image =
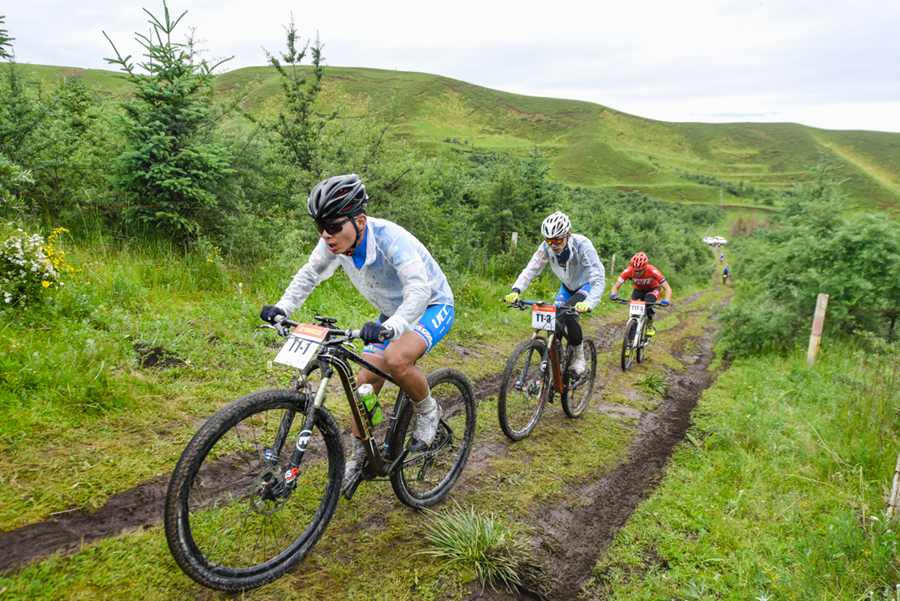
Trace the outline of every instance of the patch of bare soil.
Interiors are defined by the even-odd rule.
[[[666,396],[654,411],[641,415],[638,423],[639,433],[629,449],[629,460],[607,476],[573,485],[565,496],[570,500],[532,508],[532,521],[543,534],[532,542],[541,562],[548,566],[554,582],[530,587],[545,592],[541,597],[527,594],[510,595],[474,587],[470,598],[500,601],[524,598],[554,600],[576,599],[591,574],[593,567],[618,530],[632,514],[640,502],[652,494],[675,447],[684,437],[691,424],[691,414],[701,393],[713,383],[714,375],[708,369],[713,359],[713,328],[707,328],[703,335],[681,338],[673,343],[670,353],[684,365],[684,370],[667,372],[668,386]],[[49,520],[0,534],[0,573],[10,571],[56,553],[65,554],[102,539],[161,523],[168,475],[161,475],[113,497],[96,512],[81,509],[55,514]],[[507,451],[503,445],[484,440],[476,442],[457,487],[465,488],[470,475],[482,473],[491,458]],[[593,325],[591,332],[600,353],[619,346],[624,322],[617,317],[607,323]],[[476,399],[479,403],[498,393],[501,377],[498,372],[475,383]],[[614,414],[618,412],[631,418],[637,415],[636,410],[610,406],[598,409]],[[605,385],[598,371],[598,386]],[[684,301],[682,307],[691,304],[692,298]]]

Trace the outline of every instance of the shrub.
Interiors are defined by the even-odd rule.
[[[62,252],[56,248],[55,241],[60,232],[67,231],[61,228],[54,231],[46,243],[43,237],[38,234],[30,235],[20,228],[13,231],[8,223],[10,230],[0,247],[0,289],[5,305],[23,305],[44,301],[46,292],[65,284],[59,281],[61,271],[67,270],[64,265]]]
[[[527,541],[518,528],[505,527],[495,515],[476,514],[474,507],[462,508],[458,505],[442,513],[433,513],[432,522],[428,525],[426,537],[433,547],[420,553],[444,559],[451,563],[458,563],[474,569],[483,587],[489,581],[502,584],[514,589],[522,584],[521,572],[528,573],[533,566],[530,560],[530,548]]]

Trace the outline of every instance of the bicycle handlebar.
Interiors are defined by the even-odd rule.
[[[321,344],[328,346],[335,346],[361,338],[361,329],[342,330],[332,326],[336,320],[329,318],[322,318],[317,316],[316,319],[324,324],[329,330],[329,334]],[[280,315],[274,317],[274,323],[261,325],[260,327],[274,329],[284,338],[288,338],[294,328],[301,324]]]
[[[623,298],[618,298],[614,299],[609,299],[620,304],[630,305],[633,299],[627,298],[629,299]],[[671,306],[671,302],[669,305],[661,305],[661,301],[649,302],[651,301],[642,301],[648,306],[661,306],[659,307]]]
[[[556,303],[552,303],[536,300],[528,300],[518,299],[513,303],[507,303],[507,308],[513,309],[526,310],[530,308],[534,305],[549,306],[556,306],[558,312],[563,313],[575,313],[575,306],[560,305],[556,305]],[[590,308],[587,312],[591,312]]]

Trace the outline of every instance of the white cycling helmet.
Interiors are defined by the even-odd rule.
[[[568,217],[563,213],[558,211],[544,219],[541,228],[541,232],[544,238],[549,239],[558,238],[563,236],[571,230],[571,223]]]

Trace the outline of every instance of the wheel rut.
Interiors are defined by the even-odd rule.
[[[682,440],[691,424],[691,413],[703,391],[713,383],[716,375],[708,370],[714,358],[713,350],[715,326],[708,326],[701,335],[680,338],[672,345],[671,354],[685,366],[682,370],[667,370],[668,389],[665,396],[655,409],[640,416],[626,462],[610,473],[593,481],[570,485],[565,497],[581,499],[578,504],[557,503],[531,508],[531,520],[542,534],[531,542],[555,577],[550,587],[533,583],[527,588],[544,591],[540,596],[525,591],[514,596],[473,587],[470,599],[507,600],[527,598],[553,600],[575,600],[591,575],[593,567],[613,538],[643,500],[651,495],[659,481],[676,445]],[[67,554],[106,538],[161,524],[168,474],[164,474],[111,497],[104,506],[93,512],[82,508],[55,514],[50,519],[0,534],[0,573],[7,573],[55,554]],[[599,353],[606,353],[621,344],[622,322],[617,314],[613,320],[592,324],[588,333],[593,336]],[[465,487],[466,473],[485,459],[498,452],[497,443],[477,440],[458,486]],[[476,399],[479,403],[498,393],[502,374],[496,372],[475,383]],[[637,411],[614,407],[600,407],[605,411],[632,416]],[[614,376],[598,370],[597,386],[602,387]],[[697,298],[692,296],[681,304],[685,307]],[[689,338],[690,352],[683,351]]]

